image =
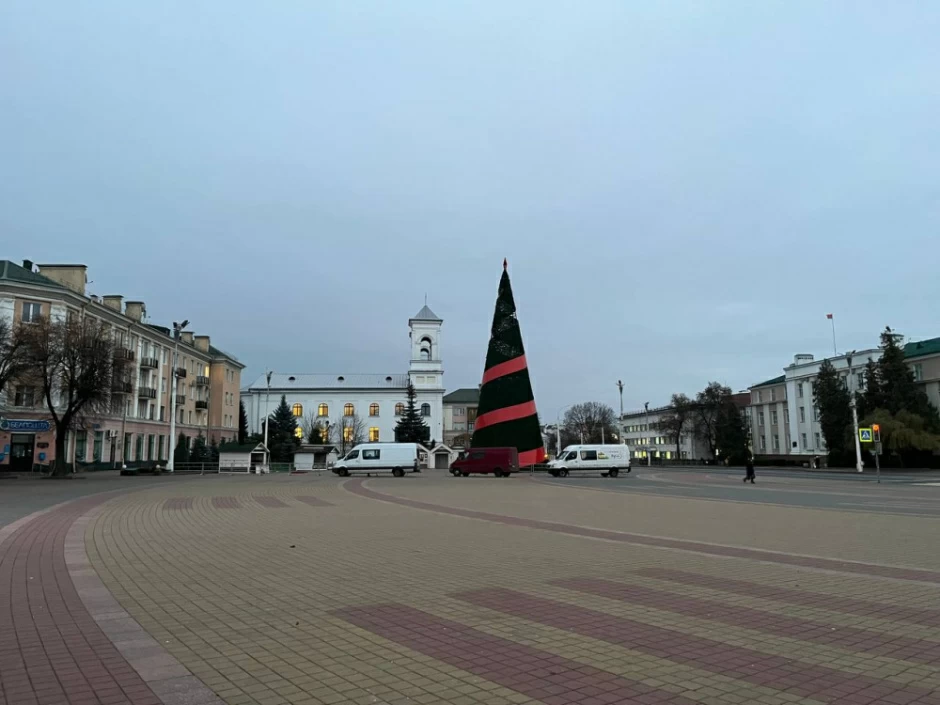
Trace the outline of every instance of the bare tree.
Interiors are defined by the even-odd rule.
[[[713,457],[717,457],[718,437],[722,408],[725,402],[732,394],[731,389],[716,382],[711,382],[705,389],[697,394],[695,402],[694,423],[695,433],[706,440],[710,451]]]
[[[657,425],[659,430],[676,445],[676,458],[681,457],[681,441],[683,434],[691,430],[693,425],[695,408],[694,402],[684,394],[673,394],[670,406],[670,411],[661,417]]]
[[[40,319],[22,327],[26,360],[29,367],[28,374],[39,388],[55,424],[55,461],[52,468],[53,474],[65,474],[69,468],[66,456],[66,436],[68,431],[82,427],[86,418],[108,412],[111,404],[111,389],[113,358],[113,346],[110,332],[101,320],[88,316],[71,316],[60,320]]]
[[[0,320],[0,393],[2,393],[9,382],[14,381],[25,371],[25,340],[22,330],[23,324],[13,324],[4,320]]]
[[[350,416],[344,416],[337,430],[341,454],[344,455],[350,449],[364,440],[365,423],[361,420],[359,416],[354,414]]]
[[[573,405],[565,413],[562,435],[563,447],[568,444],[565,438],[585,443],[600,443],[604,441],[612,441],[618,432],[615,423],[615,414],[611,406],[598,402],[586,402]]]

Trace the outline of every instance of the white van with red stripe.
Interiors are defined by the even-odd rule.
[[[616,477],[622,472],[627,473],[631,471],[631,466],[629,447],[621,444],[597,445],[587,445],[582,444],[568,446],[559,454],[557,458],[548,463],[549,473],[555,477],[566,477],[570,474],[580,475],[597,473],[605,477]]]

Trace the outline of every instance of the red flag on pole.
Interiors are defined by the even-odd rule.
[[[834,319],[833,318],[833,314],[829,313],[827,315],[826,313],[826,318],[830,320]]]

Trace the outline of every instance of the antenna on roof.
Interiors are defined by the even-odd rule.
[[[424,301],[425,307],[427,304],[427,293],[425,293],[424,297]]]

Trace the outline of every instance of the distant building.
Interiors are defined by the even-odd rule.
[[[347,435],[346,442],[351,440],[352,418],[358,419],[361,430],[361,441],[390,442],[395,441],[394,430],[406,406],[406,391],[409,381],[415,386],[419,411],[430,429],[430,439],[439,443],[443,435],[443,366],[440,347],[442,320],[425,305],[409,322],[409,334],[411,345],[410,361],[407,372],[384,374],[326,373],[272,373],[269,388],[266,375],[262,375],[242,391],[250,432],[261,433],[263,420],[278,407],[282,394],[298,420],[308,419],[330,427],[330,443],[341,444],[340,433]]]
[[[825,456],[828,452],[819,422],[819,413],[814,401],[816,381],[823,359],[816,360],[812,354],[797,354],[781,375],[750,387],[749,421],[754,456],[764,462],[772,462],[808,464],[814,457]],[[904,352],[915,378],[924,390],[933,405],[940,408],[940,337],[928,340],[908,343],[904,346]],[[864,369],[869,360],[877,361],[881,356],[881,349],[874,348],[853,352],[850,369],[847,355],[827,358],[839,373],[852,393],[865,389]]]
[[[448,394],[443,397],[444,431],[444,443],[452,448],[465,448],[469,447],[477,415],[480,393],[479,387],[458,389]]]

